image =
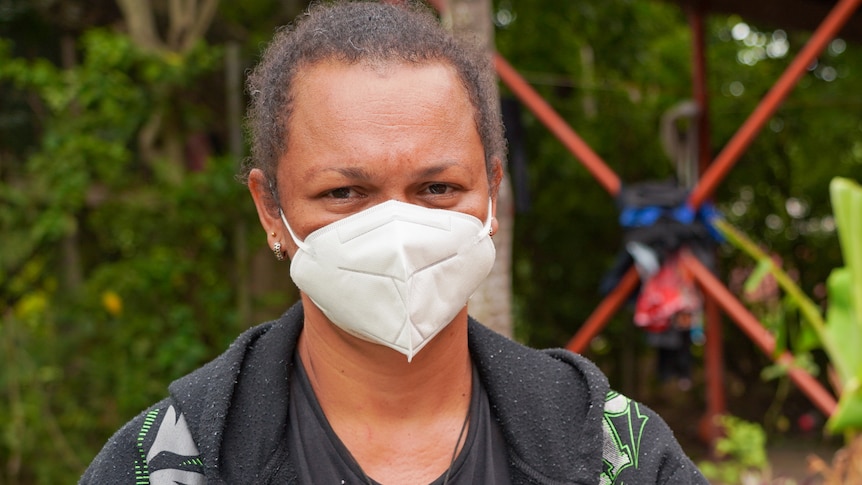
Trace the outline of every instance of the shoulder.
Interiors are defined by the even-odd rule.
[[[276,368],[273,364],[291,356],[302,327],[302,304],[295,304],[277,320],[264,323],[250,328],[237,337],[222,354],[194,371],[174,381],[168,388],[170,394],[180,406],[190,421],[193,434],[200,435],[196,424],[206,420],[205,416],[225,417],[239,386],[257,381],[259,377]]]
[[[135,417],[112,436],[91,464],[81,479],[81,483],[148,483],[136,480],[141,476],[159,478],[158,483],[203,483],[204,462],[211,468],[216,467],[225,425],[225,418],[238,396],[252,400],[260,398],[265,392],[239,392],[243,386],[268,380],[269,374],[261,376],[261,372],[242,372],[244,368],[256,366],[267,371],[281,367],[258,365],[264,362],[275,362],[290,355],[302,326],[302,308],[298,303],[284,313],[280,319],[253,327],[244,332],[218,357],[187,375],[173,382],[168,389],[170,397],[156,404]],[[259,388],[271,392],[280,389],[265,382]]]
[[[555,480],[564,479],[576,483],[594,483],[602,467],[602,411],[608,384],[603,374],[587,360],[575,354],[563,350],[541,351],[529,348],[503,337],[472,321],[469,334],[471,355],[494,415],[501,428],[515,472],[528,476],[539,476]]]
[[[279,319],[266,322],[249,328],[239,335],[222,354],[190,373],[178,379],[171,384],[171,392],[175,394],[185,393],[204,394],[207,389],[213,386],[214,381],[223,384],[228,384],[235,380],[244,362],[250,354],[255,353],[267,352],[273,345],[284,344],[293,345],[298,338],[303,325],[303,312],[301,303],[296,303],[287,310]]]
[[[602,458],[605,465],[600,478],[600,484],[631,483],[647,483],[704,484],[708,483],[682,449],[665,421],[648,407],[617,392],[609,391],[604,402],[602,431],[603,449]]]
[[[192,437],[185,417],[178,409],[172,399],[165,399],[139,414],[114,434],[108,441],[84,473],[79,483],[84,484],[119,483],[147,483],[157,479],[158,483],[175,483],[200,484],[204,483],[203,466],[197,447]]]
[[[579,355],[563,349],[535,350],[500,335],[471,319],[469,330],[469,341],[471,357],[483,379],[483,383],[493,388],[500,388],[500,393],[507,393],[521,389],[529,388],[531,393],[545,396],[549,399],[563,399],[570,402],[574,395],[584,406],[593,407],[598,415],[609,388],[608,382],[604,374],[589,360]]]
[[[588,359],[563,349],[537,350],[526,347],[499,335],[471,320],[470,331],[471,356],[478,370],[493,410],[502,427],[509,451],[518,467],[528,476],[564,477],[568,480],[594,483],[598,475],[602,484],[643,483],[708,484],[682,450],[667,424],[652,410],[640,403],[611,390],[604,374]]]

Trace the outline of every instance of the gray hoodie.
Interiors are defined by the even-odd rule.
[[[282,484],[298,482],[285,440],[293,356],[304,318],[301,305],[297,303],[279,319],[253,328],[243,333],[221,356],[170,385],[169,396],[131,420],[110,439],[81,478],[80,484],[205,484]],[[610,390],[605,376],[587,359],[564,350],[539,351],[522,346],[491,331],[471,319],[469,326],[469,349],[490,403],[491,410],[503,430],[510,460],[510,475],[513,484],[699,484],[708,483],[684,453],[664,421],[647,407]]]

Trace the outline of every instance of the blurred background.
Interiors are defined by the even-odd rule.
[[[74,482],[112,432],[147,406],[165,396],[167,384],[217,355],[244,329],[277,316],[297,298],[285,264],[275,264],[246,189],[235,177],[247,152],[243,137],[244,77],[275,30],[307,7],[303,0],[0,0],[0,484],[45,484]],[[496,48],[621,177],[623,184],[675,178],[679,169],[662,138],[663,119],[692,97],[690,30],[684,11],[674,4],[655,0],[494,0],[491,9]],[[840,37],[832,41],[719,188],[714,203],[724,217],[759,243],[818,305],[825,305],[827,275],[842,263],[827,187],[834,176],[862,179],[862,48]],[[510,173],[514,199],[510,296],[513,338],[539,348],[564,346],[603,297],[602,286],[623,248],[617,204],[582,165],[501,85],[510,143]],[[810,36],[810,32],[786,30],[726,14],[714,14],[705,23],[712,152],[718,153]],[[634,324],[631,305],[618,313],[585,353],[604,369],[615,388],[662,411],[693,455],[707,453],[697,439],[697,423],[705,405],[700,346],[694,344],[690,386],[670,386],[656,372],[656,350]],[[805,439],[831,444],[820,432],[824,419],[755,346],[730,323],[725,328],[725,383],[729,413],[757,423],[773,441]],[[765,285],[744,285],[756,263],[727,244],[718,248],[717,272],[788,349],[804,334],[795,303]],[[816,350],[808,355],[814,373],[823,367],[824,357]]]

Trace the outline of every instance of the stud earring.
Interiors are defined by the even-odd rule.
[[[275,256],[278,261],[283,261],[285,258],[284,254],[282,251],[280,242],[275,242],[273,246],[273,252]]]

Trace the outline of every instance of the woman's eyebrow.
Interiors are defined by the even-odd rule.
[[[415,174],[421,178],[430,177],[436,175],[454,167],[459,168],[463,166],[463,164],[454,160],[449,161],[444,161],[428,167],[426,167]]]
[[[342,177],[353,180],[365,181],[373,179],[371,175],[365,168],[356,167],[327,167],[320,170],[309,173],[304,177],[305,182],[310,182],[313,177],[320,174],[328,172],[335,172]],[[455,160],[449,160],[440,162],[430,166],[425,167],[415,172],[415,176],[422,178],[432,177],[441,173],[451,168],[462,168],[464,164]]]
[[[356,167],[327,167],[317,171],[308,173],[304,178],[307,183],[316,175],[328,172],[335,172],[343,177],[353,180],[367,180],[372,179],[370,175],[365,169]]]

